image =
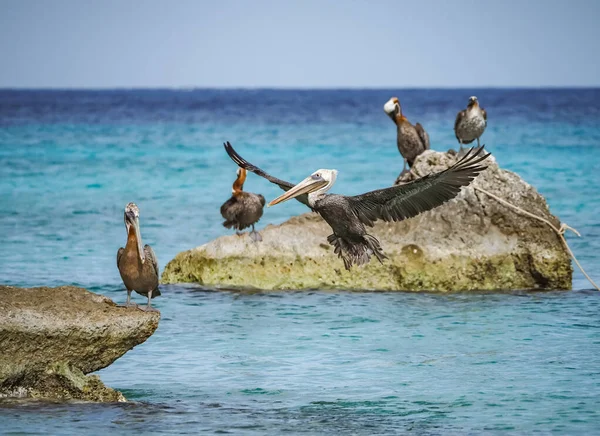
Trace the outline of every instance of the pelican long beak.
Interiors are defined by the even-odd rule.
[[[138,248],[138,252],[142,265],[145,261],[145,253],[144,253],[142,241],[140,229],[139,218],[135,217],[132,223],[133,227],[134,227],[137,243]]]
[[[307,193],[313,192],[325,186],[329,183],[328,181],[319,176],[311,175],[296,185],[280,196],[271,201],[268,205],[269,207]]]

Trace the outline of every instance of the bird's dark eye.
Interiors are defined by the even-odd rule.
[[[320,173],[317,173],[312,175],[312,179],[316,180],[317,179],[321,177]]]

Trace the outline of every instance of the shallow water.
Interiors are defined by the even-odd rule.
[[[596,402],[600,395],[600,321],[598,297],[579,273],[574,274],[574,292],[445,295],[398,293],[296,292],[274,293],[218,292],[187,286],[166,286],[155,303],[163,315],[157,334],[99,373],[106,384],[121,390],[134,403],[113,405],[12,403],[0,408],[0,432],[33,433],[127,432],[132,430],[169,433],[224,432],[265,434],[284,432],[380,434],[409,430],[420,434],[502,432],[596,433],[600,428]],[[3,283],[21,286],[77,284],[122,302],[126,298],[115,264],[116,250],[126,241],[121,211],[128,201],[136,201],[141,209],[142,235],[156,249],[161,269],[178,252],[224,234],[218,207],[228,198],[236,169],[221,149],[221,142],[229,139],[243,156],[274,174],[296,182],[320,167],[340,170],[335,193],[358,193],[391,184],[403,166],[395,147],[395,128],[381,108],[390,95],[399,94],[409,120],[422,122],[429,132],[434,150],[455,147],[452,129],[455,113],[473,91],[425,90],[417,91],[233,91],[0,92],[0,275]],[[600,90],[478,90],[476,94],[489,113],[489,126],[483,139],[502,167],[516,171],[547,197],[552,212],[583,233],[582,240],[569,237],[572,247],[592,277],[599,278],[600,216]],[[305,210],[295,202],[268,209],[260,225],[280,222]],[[245,187],[270,199],[280,194],[277,188],[251,175]]]
[[[557,431],[568,434],[595,431],[600,418],[596,402],[600,393],[600,303],[594,291],[535,293],[438,295],[398,293],[296,292],[274,293],[216,292],[178,286],[165,286],[165,297],[160,304],[163,316],[157,334],[99,374],[106,383],[121,390],[134,404],[98,405],[50,405],[26,404],[0,409],[4,431],[76,432],[89,429],[119,431],[142,430],[170,433],[207,431],[272,434],[282,432],[385,434],[407,429],[422,434],[459,433],[510,430],[521,433]],[[105,291],[116,300],[123,296],[119,291]]]

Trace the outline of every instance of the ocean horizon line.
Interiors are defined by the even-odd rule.
[[[207,87],[185,86],[170,87],[166,86],[149,87],[139,86],[129,87],[125,86],[119,87],[0,87],[0,92],[97,92],[150,91],[189,92],[198,91],[242,91],[246,92],[267,91],[295,92],[336,91],[394,91],[398,90],[409,91],[419,91],[423,90],[430,91],[493,90],[531,90],[535,91],[542,90],[600,90],[600,85],[594,86],[586,86],[574,85],[572,86],[487,86],[463,87],[424,87],[420,86],[412,87],[394,86],[384,87],[242,87]]]

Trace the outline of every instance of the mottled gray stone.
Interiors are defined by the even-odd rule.
[[[399,223],[378,222],[369,232],[378,238],[389,260],[380,265],[374,257],[368,265],[345,271],[341,260],[333,252],[326,239],[332,230],[316,213],[308,213],[291,219],[280,225],[270,225],[261,231],[263,242],[256,244],[246,236],[223,236],[194,249],[180,253],[166,266],[162,278],[163,283],[194,282],[207,286],[250,287],[270,290],[285,289],[331,289],[441,291],[539,289],[570,289],[572,274],[570,258],[559,238],[547,225],[517,213],[473,188],[480,187],[532,213],[542,216],[559,227],[559,220],[550,213],[546,201],[534,188],[512,172],[500,169],[492,156],[488,161],[490,166],[469,187],[464,188],[457,198],[440,207]],[[428,150],[418,157],[412,169],[401,182],[433,172],[444,170],[456,162],[456,152],[445,153]]]
[[[147,340],[157,328],[160,317],[159,312],[145,312],[135,308],[120,307],[108,298],[73,286],[28,288],[0,286],[0,397],[12,396],[57,399],[76,399],[92,401],[126,401],[121,393],[104,386],[98,377],[84,375],[106,367],[135,346]]]

